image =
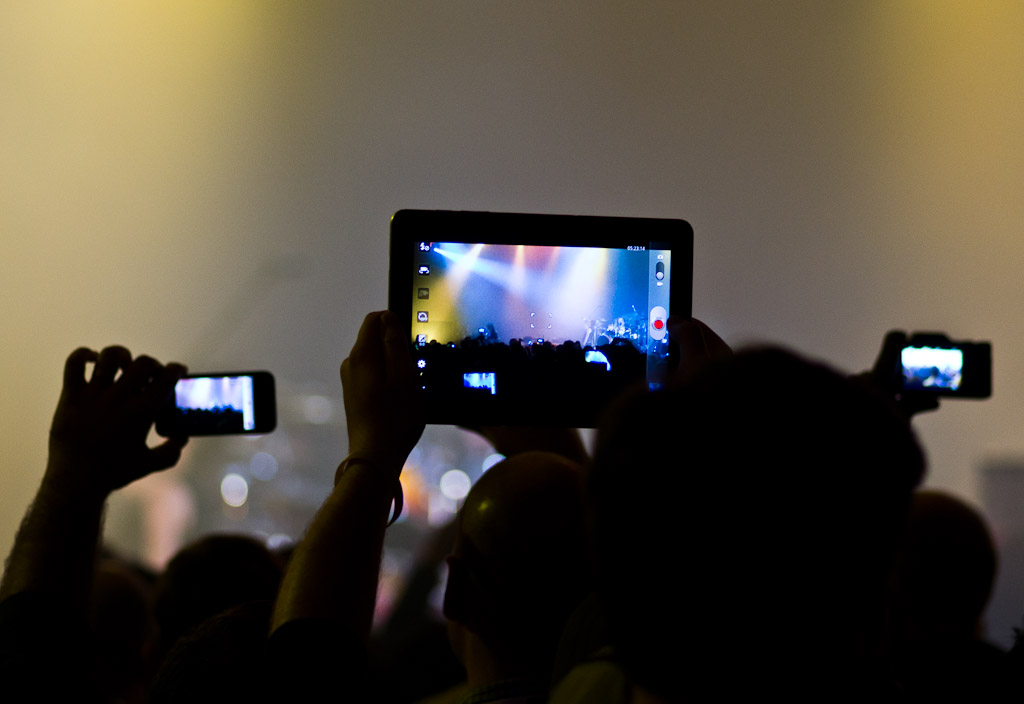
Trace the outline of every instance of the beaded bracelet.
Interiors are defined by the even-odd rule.
[[[370,474],[387,482],[394,506],[392,515],[386,526],[392,525],[400,516],[404,505],[404,497],[401,483],[398,475],[389,475],[375,469]],[[354,464],[374,465],[373,460],[357,455],[349,455],[338,466],[335,476],[335,485],[349,469]]]

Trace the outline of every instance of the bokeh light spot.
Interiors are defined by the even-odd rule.
[[[463,499],[468,495],[472,482],[468,475],[460,469],[453,469],[444,473],[440,480],[440,488],[443,495],[450,499],[457,501]]]
[[[238,474],[232,473],[228,473],[223,479],[221,483],[221,493],[223,501],[229,506],[235,507],[239,507],[245,504],[247,500],[249,487],[244,477]]]
[[[264,481],[268,481],[274,478],[277,474],[279,465],[277,459],[269,453],[265,452],[256,452],[250,461],[250,471],[255,478]]]

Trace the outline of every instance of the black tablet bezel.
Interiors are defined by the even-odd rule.
[[[457,211],[400,210],[391,219],[389,286],[389,309],[399,316],[412,349],[413,288],[415,284],[414,265],[417,244],[422,241],[591,247],[623,247],[627,243],[656,243],[658,248],[671,249],[672,271],[669,294],[671,316],[690,317],[692,308],[693,229],[684,219],[667,219]],[[509,407],[490,399],[471,402],[448,403],[423,393],[427,423],[473,426],[490,425],[560,425],[568,427],[595,427],[607,403],[596,403],[591,398],[582,403],[559,397],[557,392],[527,407]]]

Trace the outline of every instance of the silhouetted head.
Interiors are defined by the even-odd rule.
[[[154,681],[148,701],[152,704],[213,704],[230,701],[263,702],[282,702],[276,687],[280,684],[273,669],[279,664],[264,659],[273,601],[250,601],[244,604],[230,608],[204,621],[178,640],[168,654]]]
[[[460,633],[464,628],[486,645],[498,659],[513,665],[550,670],[557,642],[569,614],[589,589],[592,576],[586,517],[584,482],[580,466],[558,455],[531,451],[500,462],[485,473],[472,488],[458,516],[458,532],[449,562],[449,575],[444,604],[456,652],[465,663],[465,640]]]
[[[232,607],[252,601],[275,599],[283,571],[278,561],[262,543],[252,538],[238,535],[211,535],[180,550],[169,563],[157,583],[156,614],[165,651],[180,637],[205,620]]]
[[[98,562],[95,572],[90,607],[90,624],[95,635],[93,656],[98,677],[106,700],[124,702],[141,701],[153,672],[158,633],[153,611],[152,587],[140,574],[136,567],[117,558],[109,557]]]
[[[630,675],[653,691],[664,693],[742,692],[747,687],[827,681],[834,668],[850,667],[877,644],[892,555],[914,488],[923,475],[923,456],[906,420],[883,398],[828,368],[779,349],[757,349],[713,363],[675,389],[624,399],[601,428],[591,485],[598,544],[600,581],[609,609],[610,627]]]
[[[938,638],[973,639],[979,635],[982,616],[991,594],[996,574],[997,556],[987,525],[980,514],[964,502],[950,495],[936,491],[918,491],[913,497],[898,574],[897,589],[893,618],[897,638],[906,642],[933,641]]]

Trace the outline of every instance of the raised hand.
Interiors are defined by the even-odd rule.
[[[376,461],[386,467],[399,471],[423,432],[424,424],[415,393],[415,378],[409,346],[396,315],[389,311],[369,313],[365,318],[349,357],[342,362],[340,371],[347,421],[350,455]]]
[[[65,364],[63,390],[55,412],[50,432],[48,478],[56,474],[73,489],[103,495],[155,471],[175,465],[188,438],[170,438],[156,447],[147,446],[147,438],[159,409],[173,391],[175,384],[187,371],[182,365],[172,363],[165,366],[149,356],[133,357],[125,347],[109,346],[98,353],[87,348],[80,348],[71,353]],[[86,367],[89,362],[95,362],[90,376],[86,379]]]

